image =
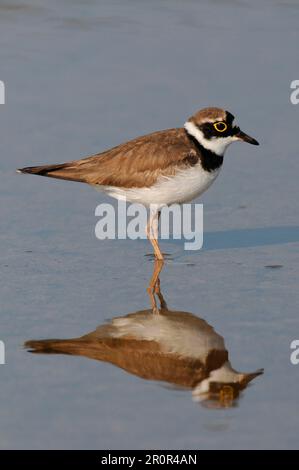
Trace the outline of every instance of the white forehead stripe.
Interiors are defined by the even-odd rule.
[[[230,144],[239,139],[235,136],[219,137],[213,137],[210,139],[206,139],[202,131],[191,121],[187,121],[184,125],[184,127],[188,133],[194,137],[203,147],[211,151],[220,156],[224,155],[225,151]]]

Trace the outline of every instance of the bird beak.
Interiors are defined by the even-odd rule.
[[[238,139],[251,144],[254,145],[259,145],[259,142],[245,133],[239,129],[236,134],[235,134]]]

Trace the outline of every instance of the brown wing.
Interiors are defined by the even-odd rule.
[[[85,340],[81,338],[66,340],[51,339],[47,340],[33,340],[26,342],[25,346],[31,352],[39,354],[64,354],[81,356],[110,363],[128,372],[144,379],[161,381],[192,388],[199,382],[206,377],[207,374],[201,361],[196,359],[188,358],[183,358],[170,354],[166,354],[160,351],[158,345],[152,341],[137,341],[133,339],[121,338],[107,338],[95,341]]]
[[[83,159],[56,165],[22,168],[19,172],[37,174],[44,176],[88,183],[94,185],[102,185],[122,187],[147,187],[152,185],[161,174],[166,175],[174,174],[178,169],[196,163],[198,158],[192,143],[186,135],[184,129],[168,129],[137,138],[106,151]]]

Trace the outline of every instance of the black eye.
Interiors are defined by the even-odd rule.
[[[225,122],[219,121],[221,122],[214,123],[213,125],[215,129],[219,132],[221,132],[221,133],[226,131],[227,129],[227,124]]]

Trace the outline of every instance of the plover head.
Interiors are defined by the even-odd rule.
[[[212,108],[204,108],[188,119],[184,126],[187,133],[197,140],[200,145],[218,155],[224,155],[226,149],[233,141],[243,141],[255,145],[259,145],[259,143],[253,138],[241,131],[239,127],[234,124],[234,116],[228,111],[218,108],[210,107]]]

